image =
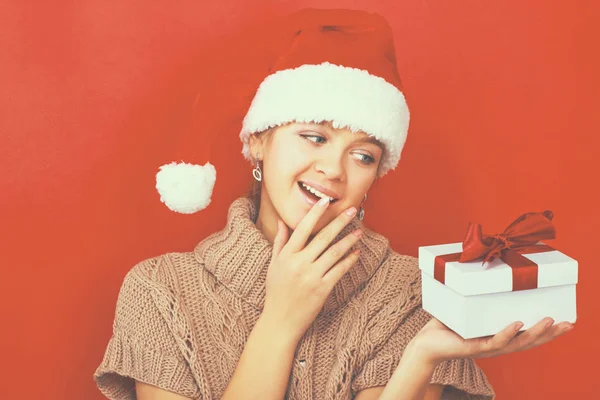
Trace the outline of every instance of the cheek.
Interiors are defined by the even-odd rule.
[[[287,179],[293,179],[309,165],[309,156],[304,148],[300,147],[292,141],[288,140],[273,143],[269,151],[268,163],[265,167],[269,173],[269,176],[280,182]]]
[[[349,167],[348,182],[347,184],[349,197],[355,201],[358,202],[362,201],[364,194],[368,192],[375,180],[377,171],[375,168],[367,170],[363,168],[357,167],[355,168]]]
[[[290,199],[299,174],[302,170],[302,160],[303,156],[298,154],[297,148],[288,140],[274,140],[270,145],[266,161],[263,165],[264,175],[263,184],[269,197],[277,212],[283,217],[289,219],[285,222],[290,226],[294,225],[297,215],[290,215],[289,204],[295,204]]]

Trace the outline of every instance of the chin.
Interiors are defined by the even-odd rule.
[[[295,230],[296,228],[299,224],[306,214],[307,213],[304,213],[300,210],[291,210],[285,216],[281,216],[282,219],[285,223],[290,229]]]
[[[284,199],[279,199],[278,203],[282,203],[280,207],[274,207],[279,216],[290,229],[295,230],[299,224],[311,209],[313,205],[306,202],[301,198],[299,199],[294,193],[290,198]],[[340,206],[344,206],[336,202],[336,204],[331,204],[326,212],[317,223],[312,233],[314,234],[327,225],[333,218],[329,216],[337,215],[339,212],[334,210],[341,210]]]

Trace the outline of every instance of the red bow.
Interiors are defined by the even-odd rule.
[[[550,239],[555,239],[555,229],[552,223],[553,213],[548,210],[541,213],[536,213],[532,212],[523,214],[507,227],[503,233],[494,235],[484,235],[480,224],[474,224],[470,223],[467,232],[463,245],[463,250],[460,256],[459,262],[466,262],[475,260],[483,257],[483,263],[494,260],[497,257],[502,257],[508,249],[516,250],[520,252],[527,252],[527,247],[535,245],[541,240]]]

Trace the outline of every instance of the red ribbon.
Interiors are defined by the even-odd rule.
[[[533,289],[538,287],[538,265],[522,255],[551,251],[555,249],[546,245],[536,245],[540,240],[555,239],[555,230],[552,222],[553,214],[550,210],[539,213],[525,213],[518,218],[505,229],[503,233],[494,235],[484,235],[480,224],[469,224],[463,246],[463,252],[436,256],[434,262],[434,278],[440,282],[445,284],[445,266],[447,262],[467,262],[483,258],[482,264],[499,257],[512,268],[513,291]]]

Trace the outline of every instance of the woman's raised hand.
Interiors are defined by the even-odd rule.
[[[331,247],[327,248],[335,238],[354,217],[357,211],[354,207],[343,212],[316,234],[309,244],[306,244],[314,228],[329,206],[329,200],[323,199],[313,206],[301,221],[288,240],[288,229],[282,220],[278,220],[278,232],[274,240],[272,257],[267,273],[265,305],[262,317],[268,317],[281,328],[283,334],[289,334],[295,340],[299,341],[322,308],[326,299],[336,284],[356,262],[359,257],[358,251],[345,255],[362,235],[362,231],[357,230],[349,234]]]

